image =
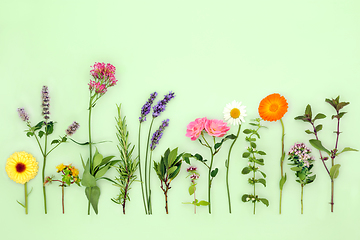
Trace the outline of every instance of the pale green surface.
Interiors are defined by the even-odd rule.
[[[212,188],[213,215],[208,215],[206,207],[199,208],[197,216],[193,214],[192,207],[181,203],[192,199],[187,192],[189,182],[184,171],[175,179],[169,192],[169,216],[165,216],[163,195],[153,171],[153,216],[144,216],[139,184],[135,183],[131,192],[132,201],[127,204],[127,215],[123,217],[121,207],[109,201],[117,195],[117,189],[107,182],[99,183],[102,193],[99,206],[99,215],[87,216],[87,203],[83,188],[75,186],[66,189],[66,215],[61,215],[61,190],[54,184],[47,187],[48,199],[48,214],[44,216],[40,174],[28,184],[35,189],[29,198],[29,215],[25,216],[24,211],[15,201],[23,201],[23,187],[8,178],[4,169],[6,160],[14,151],[26,150],[42,161],[34,139],[28,139],[23,132],[25,125],[17,116],[16,108],[25,107],[34,123],[40,120],[40,93],[42,85],[49,85],[52,119],[58,122],[53,137],[61,134],[74,119],[82,125],[74,137],[80,141],[87,141],[87,115],[89,71],[94,62],[109,62],[117,67],[118,85],[108,91],[94,109],[93,134],[94,141],[109,140],[114,142],[99,145],[99,149],[104,155],[117,154],[115,128],[116,103],[122,102],[133,144],[137,141],[138,120],[140,109],[152,91],[159,91],[159,98],[170,90],[177,94],[155,125],[160,125],[160,119],[170,118],[170,124],[154,154],[159,157],[167,147],[179,147],[179,151],[199,152],[208,157],[207,150],[184,136],[187,123],[199,117],[222,118],[223,107],[234,99],[243,102],[247,107],[246,128],[250,119],[257,116],[257,107],[262,98],[274,92],[284,95],[289,103],[289,110],[284,117],[286,150],[297,141],[307,142],[309,136],[303,132],[309,126],[292,118],[302,114],[307,103],[311,103],[314,112],[322,112],[329,116],[334,112],[323,100],[341,95],[341,100],[350,102],[341,127],[340,148],[347,146],[359,148],[358,108],[360,99],[356,89],[359,79],[360,5],[358,1],[278,1],[165,1],[155,0],[149,1],[16,1],[2,1],[0,5],[0,67],[2,88],[1,149],[0,188],[2,192],[0,200],[1,228],[4,239],[60,239],[67,235],[72,238],[85,239],[107,238],[112,239],[165,239],[166,234],[173,239],[226,239],[230,238],[255,239],[338,239],[342,236],[359,238],[358,223],[360,191],[358,172],[360,166],[359,153],[346,153],[337,159],[342,166],[335,187],[335,212],[330,214],[330,182],[320,161],[315,162],[314,172],[317,176],[316,181],[304,188],[304,215],[300,215],[300,187],[286,164],[288,179],[283,192],[283,215],[278,215],[279,187],[278,189],[281,127],[279,122],[265,123],[269,128],[261,131],[262,137],[259,147],[268,153],[263,170],[268,175],[266,188],[258,186],[260,196],[269,198],[269,209],[259,203],[256,216],[252,216],[252,204],[241,203],[240,196],[251,191],[247,178],[239,173],[247,162],[241,155],[245,147],[243,134],[233,149],[230,173],[233,213],[228,214],[226,193],[224,160],[230,143],[215,158],[215,167],[221,168]],[[82,170],[79,155],[88,156],[87,147],[79,147],[74,144],[64,144],[50,155],[47,166],[47,174],[55,174],[58,163],[72,163]],[[326,118],[321,136],[327,146],[334,145],[335,121]],[[199,199],[206,199],[206,169],[198,163],[201,174],[197,193]],[[116,172],[112,170],[106,175],[113,178]],[[148,122],[142,129],[148,129]]]

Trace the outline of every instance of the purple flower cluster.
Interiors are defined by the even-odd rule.
[[[163,112],[165,109],[166,105],[171,99],[175,97],[174,92],[170,91],[169,94],[165,95],[163,100],[160,100],[153,108],[153,112],[152,116],[155,118],[159,116],[161,112]]]
[[[66,135],[71,136],[75,133],[80,126],[79,123],[78,124],[75,120],[66,130]]]
[[[141,110],[141,117],[139,117],[140,124],[141,123],[143,122],[146,121],[146,116],[150,113],[151,107],[151,106],[153,103],[153,102],[157,95],[157,92],[155,92],[151,94],[149,99],[148,100],[143,106]]]
[[[157,147],[156,146],[159,142],[159,141],[161,138],[163,134],[163,132],[168,125],[169,125],[169,119],[167,119],[163,121],[159,128],[153,135],[151,139],[150,148],[152,150],[153,150]]]
[[[298,161],[298,163],[303,163],[300,165],[306,166],[308,169],[310,166],[310,164],[313,160],[314,162],[314,157],[309,155],[310,152],[311,154],[311,149],[307,148],[304,143],[296,143],[295,145],[291,147],[288,153],[288,155],[296,161]]]
[[[44,115],[44,119],[47,120],[49,119],[49,114],[50,114],[49,110],[50,104],[50,99],[49,95],[48,88],[47,86],[43,86],[42,91],[42,107],[43,109],[42,114]]]
[[[197,170],[197,167],[193,166],[191,166],[187,168],[187,172],[192,172]]]
[[[25,108],[18,108],[17,110],[20,118],[24,121],[29,121],[29,117],[25,110],[23,109]]]

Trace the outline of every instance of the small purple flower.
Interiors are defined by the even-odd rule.
[[[29,117],[25,110],[23,109],[25,108],[18,108],[17,110],[20,118],[24,121],[29,121]]]
[[[193,173],[190,177],[190,179],[195,180],[199,178],[199,177],[200,176],[195,173]]]
[[[153,108],[153,113],[152,115],[154,118],[159,116],[161,112],[165,111],[166,104],[173,98],[175,97],[174,92],[170,91],[169,94],[165,95],[163,100],[160,100]]]
[[[75,120],[66,130],[66,135],[71,136],[75,133],[80,126]]]
[[[152,150],[153,150],[157,147],[156,146],[159,142],[159,141],[161,138],[163,134],[163,132],[168,125],[169,125],[169,119],[167,119],[163,121],[159,128],[153,135],[151,139],[150,148]]]
[[[146,115],[148,115],[149,114],[151,109],[151,104],[152,106],[153,102],[157,95],[157,92],[155,92],[151,94],[149,99],[148,100],[143,106],[141,110],[141,117],[139,117],[140,124],[141,123],[143,122],[146,121]]]
[[[193,166],[191,166],[187,168],[187,172],[194,171],[198,170],[197,169],[197,167]]]
[[[47,120],[49,119],[49,114],[50,114],[49,110],[50,104],[50,99],[49,95],[48,88],[47,86],[43,86],[42,91],[42,107],[43,109],[42,114],[44,115],[44,119]]]

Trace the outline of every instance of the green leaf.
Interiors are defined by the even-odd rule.
[[[98,214],[98,203],[100,195],[100,188],[97,186],[93,186],[95,187],[86,187],[85,192],[85,193],[93,208],[96,214]]]
[[[308,134],[313,134],[315,133],[309,130],[306,130],[304,131]]]
[[[251,171],[249,167],[244,167],[241,173],[243,174],[247,174],[251,172],[249,171]]]
[[[259,198],[260,201],[268,207],[269,205],[269,201],[267,199],[263,198]]]
[[[52,122],[48,122],[45,127],[45,131],[46,135],[49,135],[53,133],[53,127],[54,123],[51,121]]]
[[[262,155],[266,155],[267,154],[263,151],[257,151],[258,154]]]
[[[212,170],[210,174],[212,178],[213,176],[213,178],[217,175],[218,171],[218,168],[214,168],[216,169]]]
[[[209,204],[209,202],[203,200],[198,203],[200,207],[201,206],[208,206]]]
[[[95,169],[95,167],[99,166],[101,163],[103,159],[103,156],[99,153],[98,153],[94,155],[93,162],[93,169]]]
[[[323,113],[318,113],[313,120],[314,121],[318,119],[321,119],[326,118],[326,115],[322,114]]]
[[[51,144],[52,146],[52,144],[56,144],[60,142],[60,140],[56,139],[52,141]]]
[[[247,202],[250,200],[245,200],[250,196],[248,194],[244,194],[241,199],[242,199],[243,202]]]
[[[174,172],[173,171],[170,175],[169,173],[169,178],[172,179],[173,179],[179,174],[181,167],[181,163],[180,161],[180,165],[176,166],[177,167]]]
[[[330,170],[330,178],[332,179],[336,179],[338,177],[339,173],[339,169],[341,165],[339,164],[335,164],[337,165],[332,166]]]
[[[223,142],[222,141],[220,142],[215,144],[214,147],[215,150],[219,148],[219,146],[220,148]]]
[[[310,107],[309,103],[306,107],[305,111],[305,115],[311,119],[312,117],[311,105]]]
[[[336,154],[338,155],[344,152],[349,151],[357,151],[359,150],[348,147],[346,147],[340,152]]]
[[[246,129],[242,132],[245,134],[250,134],[252,131],[250,129]]]
[[[293,119],[297,120],[301,120],[306,121],[305,119],[307,119],[303,116],[298,116]]]
[[[115,157],[116,156],[109,156],[104,158],[103,158],[100,164],[100,166],[105,164],[109,162],[109,161]]]
[[[188,190],[190,195],[194,194],[194,193],[196,189],[195,185],[191,185]]]
[[[232,134],[230,135],[228,135],[224,138],[227,139],[236,139],[237,138],[236,135]]]
[[[28,132],[26,133],[27,137],[33,136],[35,134],[32,132]]]
[[[199,154],[198,153],[194,155],[195,158],[200,161],[203,161],[203,157]]]
[[[301,171],[303,169],[300,167],[292,167],[291,170],[296,171]]]
[[[40,139],[41,137],[42,139],[42,136],[46,133],[43,131],[39,131],[38,135]]]
[[[176,166],[174,166],[168,169],[168,175],[170,175],[177,170],[178,167]]]
[[[109,167],[109,165],[105,166],[100,169],[96,172],[95,177],[97,179],[101,177],[108,171]]]
[[[306,175],[304,173],[300,172],[299,171],[298,176],[301,181],[304,181],[306,177]]]
[[[95,177],[91,175],[89,171],[85,171],[83,174],[83,176],[81,180],[81,184],[86,187],[92,187],[96,186],[96,181]]]
[[[266,178],[266,174],[263,172],[259,170],[259,172],[264,176],[262,177]]]
[[[330,156],[330,151],[325,148],[322,144],[320,140],[312,139],[308,141],[310,142],[310,144],[315,148],[321,151],[323,151],[329,154]]]
[[[248,152],[244,152],[242,156],[244,158],[248,158],[250,155],[250,153]]]
[[[257,143],[251,142],[250,143],[250,144],[252,148],[256,148],[257,145],[255,144]]]
[[[172,166],[172,165],[176,159],[178,150],[178,148],[173,149],[169,154],[168,159],[168,166]]]
[[[43,121],[41,121],[38,123],[33,127],[34,131],[36,131],[42,128],[45,124],[45,122]]]
[[[285,175],[281,178],[279,183],[280,189],[281,190],[282,190],[285,183],[287,179],[287,176],[285,172]]]
[[[323,127],[320,123],[320,125],[317,125],[315,129],[317,133],[318,132],[323,129],[321,128]]]
[[[266,180],[262,178],[257,180],[259,181],[258,182],[264,185],[265,188],[266,186]]]

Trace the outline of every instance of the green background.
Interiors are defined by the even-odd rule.
[[[268,154],[262,169],[267,175],[267,187],[257,186],[259,196],[269,199],[270,207],[258,203],[256,216],[252,215],[252,203],[241,203],[242,194],[251,192],[251,188],[241,170],[248,163],[241,156],[247,146],[242,133],[232,153],[230,172],[233,213],[229,215],[226,196],[224,162],[230,142],[226,143],[215,159],[214,167],[221,169],[212,186],[212,200],[213,214],[209,215],[206,207],[200,207],[194,216],[192,206],[181,204],[192,200],[187,191],[189,184],[185,168],[173,182],[169,195],[169,215],[165,215],[163,194],[153,172],[153,216],[146,216],[143,209],[139,183],[134,183],[127,206],[127,214],[123,217],[121,207],[110,200],[119,190],[108,182],[98,182],[102,192],[99,205],[99,215],[87,216],[87,202],[83,189],[73,185],[65,190],[66,214],[61,214],[61,191],[56,183],[47,187],[48,203],[48,215],[43,214],[43,206],[40,174],[27,185],[34,188],[29,198],[29,215],[15,201],[24,201],[23,186],[10,180],[5,173],[5,161],[13,152],[24,150],[34,155],[42,166],[41,154],[34,139],[27,138],[24,133],[26,126],[18,117],[16,109],[22,107],[26,108],[33,124],[41,120],[41,86],[48,85],[51,98],[51,118],[57,122],[53,137],[63,134],[65,129],[75,120],[82,126],[74,136],[77,141],[87,141],[88,87],[90,66],[97,62],[112,63],[117,69],[118,84],[109,90],[93,110],[93,141],[107,140],[112,141],[97,146],[104,155],[117,155],[115,129],[116,104],[122,103],[122,112],[127,118],[131,141],[136,144],[140,109],[152,92],[157,91],[160,98],[171,90],[177,94],[154,125],[159,125],[161,120],[169,118],[170,124],[153,155],[157,159],[168,147],[209,156],[207,149],[185,137],[186,125],[198,117],[222,119],[223,106],[234,100],[241,101],[247,108],[247,117],[243,129],[248,127],[249,120],[258,116],[257,107],[262,98],[275,92],[285,96],[290,107],[284,118],[286,151],[297,141],[308,143],[309,136],[304,132],[308,125],[293,118],[303,113],[306,105],[311,104],[314,112],[321,112],[329,116],[321,121],[325,127],[319,135],[328,149],[334,146],[336,122],[330,118],[334,110],[323,100],[341,95],[340,100],[352,102],[344,110],[348,112],[342,120],[339,149],[347,146],[360,149],[358,124],[360,100],[357,90],[360,73],[359,1],[342,0],[310,1],[242,1],[171,1],[167,0],[139,1],[0,1],[0,76],[2,85],[1,102],[0,138],[2,166],[0,170],[0,196],[1,235],[9,239],[46,239],[62,239],[66,237],[85,239],[107,238],[210,239],[226,238],[279,239],[338,239],[343,236],[355,238],[360,236],[358,225],[360,191],[358,170],[360,166],[358,153],[344,153],[337,160],[342,166],[335,184],[335,213],[330,213],[330,181],[318,157],[318,152],[314,151],[316,181],[304,188],[304,214],[300,215],[300,186],[295,181],[294,173],[285,165],[288,178],[283,195],[283,215],[278,214],[281,137],[281,122],[266,122],[258,146]],[[56,174],[55,165],[72,163],[82,171],[80,156],[88,157],[88,148],[69,143],[62,145],[50,155],[46,169],[47,175]],[[195,161],[201,174],[196,197],[207,200],[206,168]],[[113,168],[106,176],[113,178],[117,173]],[[142,129],[149,126],[147,121]],[[236,127],[229,131],[235,133]]]

